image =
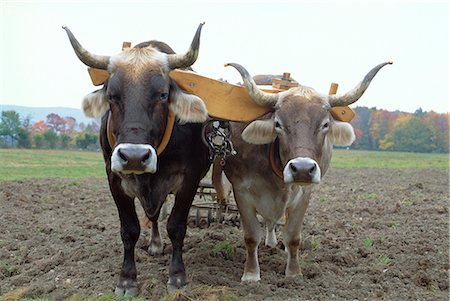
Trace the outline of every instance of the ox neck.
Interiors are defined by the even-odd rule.
[[[157,155],[158,155],[162,154],[168,144],[169,141],[171,137],[175,121],[175,115],[170,109],[168,112],[167,120],[163,137],[159,145],[156,150]],[[110,110],[109,112],[108,110],[107,125],[107,139],[109,144],[112,149],[114,149],[117,143],[116,138],[112,130],[113,127],[113,123]]]
[[[270,145],[269,152],[269,159],[272,169],[273,172],[283,181],[284,181],[283,171],[282,171],[280,155],[279,154],[279,141],[277,137]]]

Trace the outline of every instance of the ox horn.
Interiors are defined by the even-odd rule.
[[[275,106],[279,99],[279,94],[266,93],[260,90],[257,86],[254,80],[243,66],[235,63],[227,63],[224,67],[231,66],[238,70],[241,75],[244,82],[244,85],[253,101],[260,105],[265,106]]]
[[[67,26],[61,26],[66,32],[69,38],[71,44],[76,54],[81,61],[86,65],[90,67],[100,69],[107,70],[109,63],[110,57],[106,56],[96,55],[89,52],[84,48],[81,45]]]
[[[386,65],[394,63],[390,61],[388,62],[382,63],[373,68],[364,78],[357,86],[348,92],[342,95],[331,95],[327,96],[329,103],[331,107],[340,106],[347,106],[352,104],[358,100],[363,94],[370,84],[372,80],[380,69]]]
[[[168,54],[168,60],[169,68],[171,69],[182,68],[186,68],[191,66],[197,59],[199,51],[201,31],[202,27],[205,23],[203,22],[199,24],[196,32],[191,44],[190,49],[184,54]]]

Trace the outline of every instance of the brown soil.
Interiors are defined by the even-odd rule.
[[[449,287],[448,192],[448,171],[424,170],[331,169],[314,193],[304,222],[301,262],[303,277],[285,279],[284,272],[286,256],[281,245],[273,249],[260,245],[259,252],[262,279],[260,283],[244,284],[240,282],[245,254],[241,229],[228,224],[214,224],[207,229],[189,228],[185,243],[184,259],[191,284],[184,293],[184,300],[430,300],[448,300]],[[0,182],[0,294],[4,300],[17,297],[46,296],[59,301],[74,296],[96,296],[113,292],[122,259],[122,250],[117,212],[104,179],[91,178],[85,180],[55,179]],[[167,270],[170,248],[165,230],[162,231],[166,246],[164,255],[156,258],[149,256],[146,251],[149,229],[143,229],[136,251],[140,296],[152,300],[158,300],[166,294]],[[220,252],[216,246],[225,239],[231,243],[233,252]]]

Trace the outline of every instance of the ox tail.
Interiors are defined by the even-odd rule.
[[[229,202],[229,199],[231,195],[232,188],[231,184],[223,172],[223,167],[220,163],[220,159],[216,159],[213,163],[212,170],[212,184],[216,192],[217,200],[219,207],[218,213],[219,213],[218,218],[220,222],[222,220],[223,212],[226,206]]]
[[[150,229],[152,224],[150,220],[149,219],[145,213],[144,215],[141,219],[140,222],[141,220],[141,225],[145,226],[145,227]]]

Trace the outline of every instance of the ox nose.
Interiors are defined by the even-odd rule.
[[[112,171],[117,172],[129,173],[133,173],[140,174],[146,172],[154,173],[156,170],[156,153],[153,147],[149,145],[143,144],[119,144],[115,149],[112,156],[111,163]]]
[[[296,176],[296,175],[303,176],[311,177],[315,172],[317,168],[317,165],[313,162],[297,162],[295,163],[293,162],[289,164],[289,168],[290,168],[293,175]]]
[[[286,183],[320,183],[320,177],[321,173],[320,168],[317,163],[313,160],[308,158],[297,158],[288,162],[288,163],[284,171],[284,177]]]
[[[129,170],[144,171],[145,167],[148,163],[151,157],[151,153],[149,149],[123,148],[118,150],[118,155],[121,160],[125,170]]]

